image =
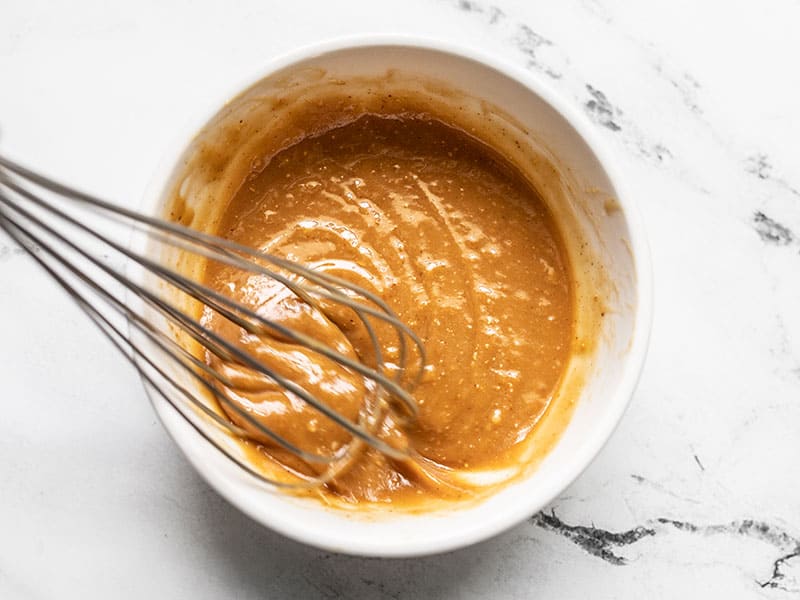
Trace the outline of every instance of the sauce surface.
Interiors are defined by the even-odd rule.
[[[570,267],[556,226],[543,202],[524,178],[490,149],[465,134],[432,118],[365,115],[350,123],[302,140],[270,157],[257,160],[227,208],[217,233],[236,242],[308,265],[317,270],[348,279],[379,295],[423,339],[429,358],[423,381],[413,392],[419,406],[419,418],[402,426],[403,435],[418,454],[446,469],[477,471],[513,467],[557,390],[570,356],[574,322]],[[345,354],[369,361],[369,344],[349,314],[333,315],[328,322],[271,279],[215,263],[206,268],[205,283],[272,319],[321,338]],[[263,341],[207,311],[205,324],[240,345],[350,418],[356,417],[369,382],[337,365],[283,341]],[[238,386],[233,400],[243,409],[306,451],[329,453],[350,437],[315,409],[271,383],[230,365],[218,365]],[[321,491],[328,499],[350,503],[420,503],[430,499],[462,497],[470,491],[441,484],[408,464],[369,450]],[[246,443],[252,460],[278,460],[299,471],[309,470],[264,439]],[[383,350],[391,359],[398,353],[389,336]],[[234,422],[245,425],[233,411],[225,411]]]

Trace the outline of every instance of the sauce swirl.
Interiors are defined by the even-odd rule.
[[[557,390],[570,356],[574,322],[570,266],[558,229],[546,207],[530,184],[495,152],[464,133],[426,115],[364,115],[350,122],[304,139],[271,156],[256,160],[227,207],[216,233],[232,240],[349,280],[381,296],[425,342],[429,363],[423,381],[414,394],[420,409],[419,419],[402,427],[410,445],[431,465],[466,471],[500,469],[512,466]],[[368,341],[346,312],[324,319],[272,280],[218,264],[208,264],[205,283],[277,321],[320,338],[347,355],[363,359],[370,354]],[[330,361],[283,342],[258,340],[210,313],[205,315],[206,325],[241,344],[279,372],[295,380],[347,416],[355,419],[368,382]],[[320,413],[265,379],[258,379],[229,365],[217,365],[239,385],[235,400],[242,408],[305,450],[327,454],[347,441],[347,434]],[[466,494],[422,473],[419,469],[370,450],[321,491],[332,500],[348,503],[398,503],[409,505]],[[302,471],[303,467],[263,440],[248,445],[253,460],[281,460]],[[382,350],[391,359],[398,351],[389,341]]]

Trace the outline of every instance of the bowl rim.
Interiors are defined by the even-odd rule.
[[[635,277],[636,304],[632,337],[620,378],[602,420],[581,445],[582,455],[550,480],[547,493],[542,494],[533,502],[515,502],[470,529],[453,530],[450,536],[433,539],[399,541],[372,536],[368,541],[349,540],[339,535],[320,535],[320,530],[261,513],[186,447],[178,432],[172,429],[171,420],[181,418],[142,381],[146,393],[165,430],[202,478],[218,493],[237,508],[261,524],[290,538],[320,549],[353,555],[379,557],[407,557],[431,555],[463,548],[495,536],[519,523],[550,503],[582,474],[599,454],[618,426],[631,400],[644,366],[653,320],[653,281],[651,257],[639,209],[627,194],[613,157],[586,116],[579,112],[572,101],[555,91],[546,80],[504,58],[443,39],[405,34],[364,34],[337,37],[299,47],[274,57],[255,73],[223,86],[223,92],[201,107],[167,146],[147,186],[140,205],[143,212],[151,215],[157,201],[161,199],[180,158],[199,132],[230,100],[271,74],[305,60],[339,51],[372,47],[396,47],[431,51],[473,61],[519,83],[549,106],[572,127],[594,156],[608,179],[626,221]]]

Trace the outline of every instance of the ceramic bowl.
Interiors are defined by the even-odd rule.
[[[287,82],[300,73],[320,73],[346,83],[351,78],[396,72],[442,83],[459,92],[466,107],[489,112],[515,127],[528,151],[545,156],[558,173],[553,189],[555,211],[570,215],[565,238],[582,241],[572,245],[572,252],[587,252],[582,259],[588,268],[590,254],[597,277],[586,279],[579,291],[584,307],[591,309],[592,296],[603,295],[603,319],[598,322],[597,343],[589,358],[577,404],[565,429],[534,469],[481,502],[417,514],[390,511],[363,514],[327,508],[317,501],[270,492],[211,447],[161,398],[151,394],[153,405],[168,432],[198,472],[227,500],[260,523],[296,540],[331,551],[360,555],[391,557],[426,555],[460,548],[491,537],[533,515],[560,494],[595,458],[619,422],[632,395],[645,357],[651,321],[652,292],[649,254],[637,210],[623,188],[612,158],[602,149],[592,125],[574,107],[574,101],[559,96],[534,75],[491,56],[436,41],[384,36],[339,40],[301,49],[270,62],[262,73],[227,93],[197,120],[166,157],[153,180],[144,202],[144,212],[163,216],[170,193],[188,157],[208,130],[222,116],[238,109],[232,100],[277,78]]]

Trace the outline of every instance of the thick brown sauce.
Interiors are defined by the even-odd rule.
[[[512,467],[558,388],[571,352],[573,309],[570,268],[555,224],[539,196],[517,172],[485,146],[434,119],[363,116],[353,122],[302,141],[262,161],[257,161],[227,208],[217,233],[243,244],[311,265],[318,270],[347,278],[379,294],[425,342],[429,364],[422,384],[413,392],[420,410],[418,419],[403,429],[414,450],[434,462],[454,469],[477,470]],[[218,264],[207,266],[206,283],[272,318],[320,337],[343,352],[369,360],[370,352],[362,331],[351,323],[352,314],[333,314],[331,324],[271,280]],[[363,379],[318,356],[283,342],[266,342],[247,335],[219,317],[206,313],[206,324],[241,344],[351,418],[355,418],[366,388]],[[268,381],[231,366],[218,365],[238,384],[237,403],[302,449],[327,453],[348,440],[348,436],[328,419]],[[330,498],[351,502],[393,502],[407,505],[465,493],[433,482],[412,467],[369,451],[322,492]],[[301,472],[305,468],[265,441],[250,445],[252,458],[267,461],[278,458]],[[385,352],[396,358],[397,350],[387,337]],[[229,409],[231,419],[243,424]]]

